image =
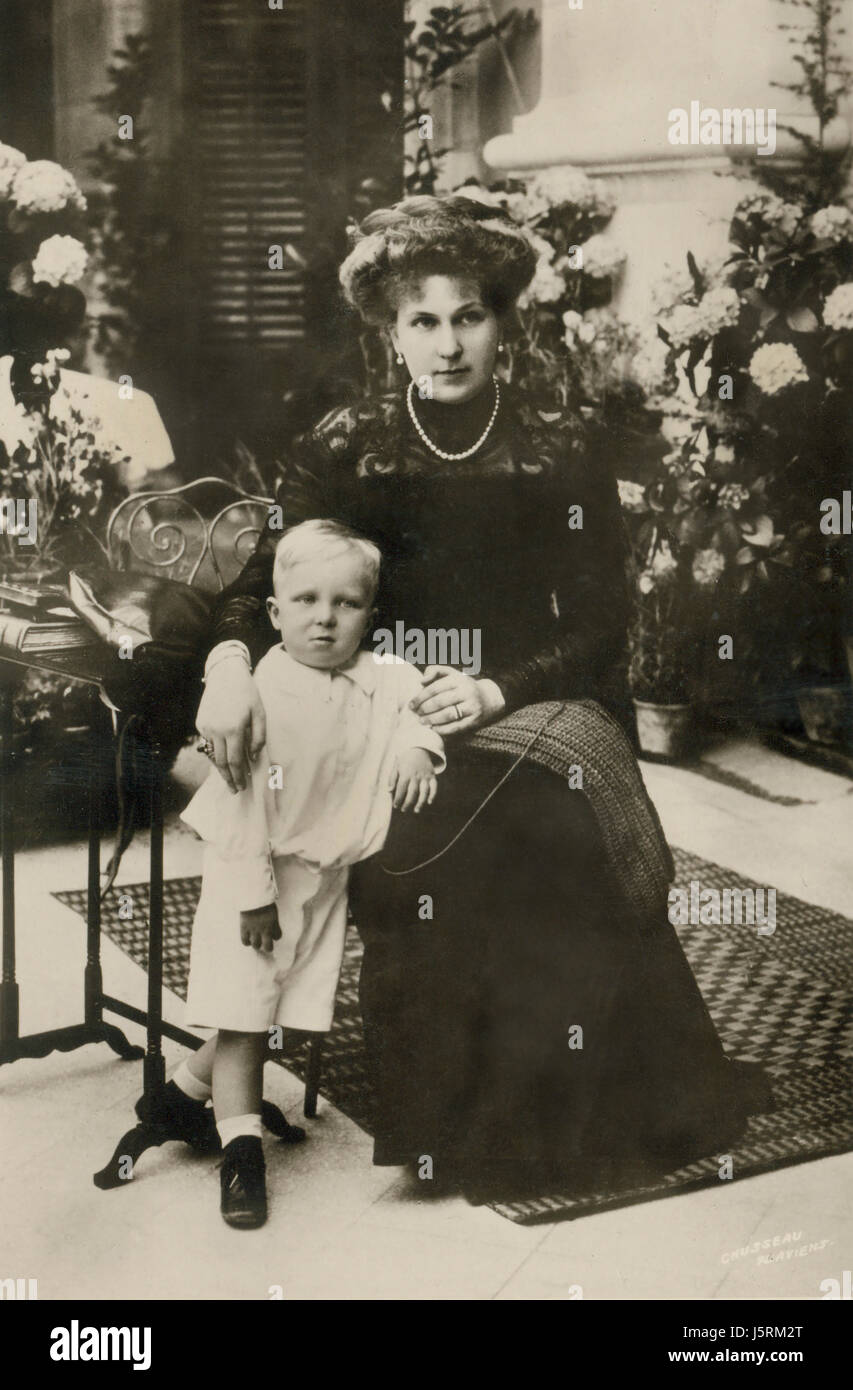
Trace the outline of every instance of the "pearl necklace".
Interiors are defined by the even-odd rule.
[[[410,418],[420,438],[434,454],[446,461],[457,461],[464,460],[470,457],[483,445],[490,433],[497,417],[500,401],[500,389],[497,377],[493,377],[495,392],[495,403],[489,420],[484,431],[474,444],[469,449],[457,453],[453,453],[442,450],[430,439],[417,417],[413,404],[414,381],[410,382],[407,392],[407,405]]]

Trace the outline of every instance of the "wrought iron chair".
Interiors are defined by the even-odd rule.
[[[245,492],[234,483],[215,477],[204,477],[172,489],[131,494],[116,507],[107,526],[107,544],[111,563],[119,570],[150,573],[180,581],[209,592],[220,592],[239,574],[254,548],[268,517],[272,499]],[[157,937],[149,952],[149,993],[146,1083],[155,1087],[162,1072],[161,1033],[194,1049],[201,1041],[193,1034],[163,1022],[161,1007],[162,965],[162,854],[152,870],[151,896],[152,910],[157,903]],[[312,1119],[316,1114],[324,1035],[313,1034],[309,1043],[303,1113]]]
[[[252,552],[266,520],[272,499],[247,493],[229,481],[213,477],[205,477],[169,490],[131,494],[118,505],[108,522],[107,545],[111,561],[117,569],[141,571],[179,580],[208,592],[221,591],[237,576]]]

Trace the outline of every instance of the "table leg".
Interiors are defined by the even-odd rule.
[[[99,703],[96,690],[90,703],[92,736],[90,749],[88,839],[87,921],[87,958],[84,980],[84,1015],[86,1024],[94,1026],[102,1022],[103,985],[100,957],[101,906],[100,891],[101,795],[99,756]]]
[[[94,1185],[103,1190],[120,1187],[132,1178],[135,1163],[148,1148],[158,1146],[175,1137],[164,1120],[163,1094],[165,1087],[165,1063],[162,1053],[163,872],[163,767],[160,747],[152,743],[148,755],[150,810],[150,860],[148,960],[147,1040],[143,1068],[143,1094],[136,1106],[139,1122],[121,1138],[106,1166],[93,1175]]]
[[[14,1056],[14,1047],[19,1035],[19,991],[15,976],[15,921],[13,780],[14,768],[13,735],[13,707],[14,683],[8,679],[0,679],[0,828],[0,855],[2,859],[2,982],[0,986],[0,1060],[7,1051]]]
[[[326,1034],[313,1034],[309,1043],[306,1074],[303,1114],[308,1118],[316,1118],[317,1104],[320,1085],[324,1042]]]
[[[91,722],[92,736],[90,762],[89,794],[87,913],[87,960],[84,977],[84,1016],[86,1026],[92,1030],[95,1040],[106,1042],[123,1060],[135,1060],[144,1055],[140,1047],[130,1043],[122,1029],[103,1020],[104,995],[101,961],[101,904],[100,871],[102,810],[101,762],[100,753],[103,746],[103,708],[95,689],[91,705]]]
[[[161,751],[157,744],[152,743],[150,753],[150,877],[147,1044],[144,1065],[144,1093],[149,1105],[158,1101],[165,1085],[165,1065],[162,1053],[162,976],[163,954],[163,811],[162,807],[163,785],[163,771]]]

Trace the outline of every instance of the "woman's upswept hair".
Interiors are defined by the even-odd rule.
[[[477,282],[485,303],[499,315],[509,309],[533,277],[537,255],[526,232],[505,211],[464,196],[464,192],[441,196],[413,196],[369,214],[352,234],[353,247],[340,269],[340,279],[346,299],[368,323],[382,325],[392,318],[403,294],[425,276],[435,274],[468,278]]]

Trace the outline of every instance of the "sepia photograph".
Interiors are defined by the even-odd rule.
[[[2,847],[0,1299],[39,1314],[40,1363],[103,1362],[157,1372],[184,1303],[240,1303],[239,1322],[274,1365],[273,1327],[248,1305],[280,1302],[585,1302],[570,1326],[617,1342],[629,1304],[647,1335],[624,1364],[816,1362],[826,1336],[802,1305],[853,1296],[853,0],[0,0],[0,843]]]

